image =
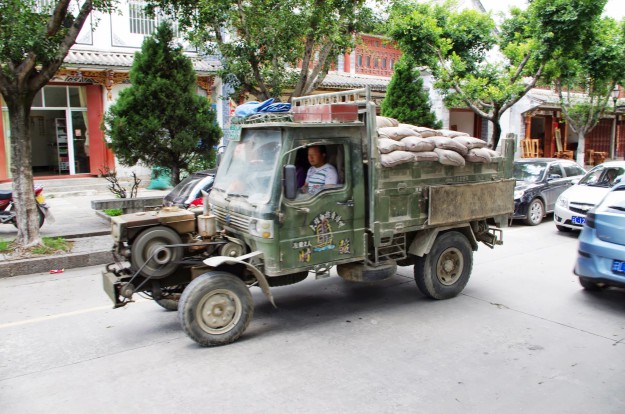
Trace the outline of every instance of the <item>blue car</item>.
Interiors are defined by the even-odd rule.
[[[580,283],[586,290],[598,290],[604,287],[611,286],[625,287],[625,181],[615,185],[599,203],[586,214],[586,220],[579,237],[579,250],[574,272],[579,278]]]

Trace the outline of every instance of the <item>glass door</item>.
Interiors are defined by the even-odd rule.
[[[72,166],[74,171],[71,171],[71,174],[75,174],[90,173],[90,167],[89,136],[88,131],[87,112],[80,110],[71,110],[71,128],[73,161]]]

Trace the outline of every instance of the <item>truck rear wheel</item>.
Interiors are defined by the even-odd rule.
[[[218,271],[211,271],[203,274],[193,280],[184,290],[178,306],[178,316],[183,329],[191,339],[203,346],[214,346],[223,345],[233,342],[241,336],[249,324],[253,314],[253,303],[251,293],[243,281],[230,273]]]
[[[452,231],[441,234],[437,237],[429,254],[416,258],[414,269],[414,275],[417,286],[425,296],[435,299],[446,299],[454,297],[461,293],[468,282],[472,267],[473,254],[470,243],[464,235],[456,231]]]

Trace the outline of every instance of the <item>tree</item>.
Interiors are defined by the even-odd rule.
[[[0,92],[8,108],[10,127],[11,166],[18,230],[15,242],[18,247],[28,248],[41,243],[38,222],[38,214],[34,196],[31,151],[30,125],[29,121],[30,109],[37,92],[44,87],[59,69],[92,10],[111,12],[114,8],[114,0],[86,0],[78,7],[72,9],[70,0],[60,0],[53,2],[40,2],[25,0],[7,0],[0,2]]]
[[[625,22],[620,26],[612,18],[605,18],[594,21],[592,35],[584,48],[580,49],[568,56],[555,60],[547,72],[558,94],[561,108],[570,130],[578,136],[578,142],[576,159],[579,164],[584,165],[585,161],[585,137],[599,122],[608,108],[612,90],[625,79],[625,68],[623,64],[625,57]]]
[[[498,31],[493,20],[489,15],[473,10],[456,11],[451,3],[439,4],[419,4],[412,0],[402,0],[395,3],[390,9],[389,33],[399,44],[403,51],[415,60],[416,64],[426,67],[436,78],[435,86],[441,91],[448,106],[464,105],[493,124],[492,145],[496,147],[501,135],[500,121],[502,114],[521,99],[540,79],[546,64],[555,56],[566,56],[567,50],[579,48],[587,38],[589,29],[585,24],[600,16],[606,0],[532,0],[526,10],[514,9]]]
[[[437,120],[435,115],[431,110],[428,92],[423,89],[423,80],[417,72],[411,60],[403,57],[396,64],[394,68],[394,74],[388,86],[386,95],[381,105],[381,115],[394,118],[403,123],[429,127],[437,129],[442,127],[441,121]]]
[[[220,76],[228,81],[235,89],[235,97],[250,93],[261,100],[287,93],[292,97],[306,95],[317,88],[338,56],[356,45],[355,33],[372,27],[374,20],[373,13],[365,4],[365,0],[217,0],[154,0],[150,4],[174,16],[182,28],[190,28],[190,40],[208,53],[219,53],[223,67]]]
[[[179,182],[181,169],[188,169],[189,165],[198,157],[209,157],[213,147],[218,141],[222,133],[216,122],[216,117],[207,99],[196,94],[195,74],[190,59],[184,56],[182,47],[173,43],[173,31],[169,23],[161,23],[153,36],[145,39],[140,52],[136,53],[130,73],[131,86],[121,91],[118,99],[105,115],[106,131],[111,140],[110,145],[119,161],[125,165],[135,165],[140,161],[149,166],[160,166],[170,168],[173,186]]]

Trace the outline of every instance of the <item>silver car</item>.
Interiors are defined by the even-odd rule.
[[[585,222],[587,212],[603,199],[604,196],[609,192],[613,185],[621,181],[625,172],[625,161],[610,161],[599,165],[593,168],[575,185],[569,188],[560,195],[557,200],[554,212],[554,221],[558,230],[563,231],[580,230]]]

